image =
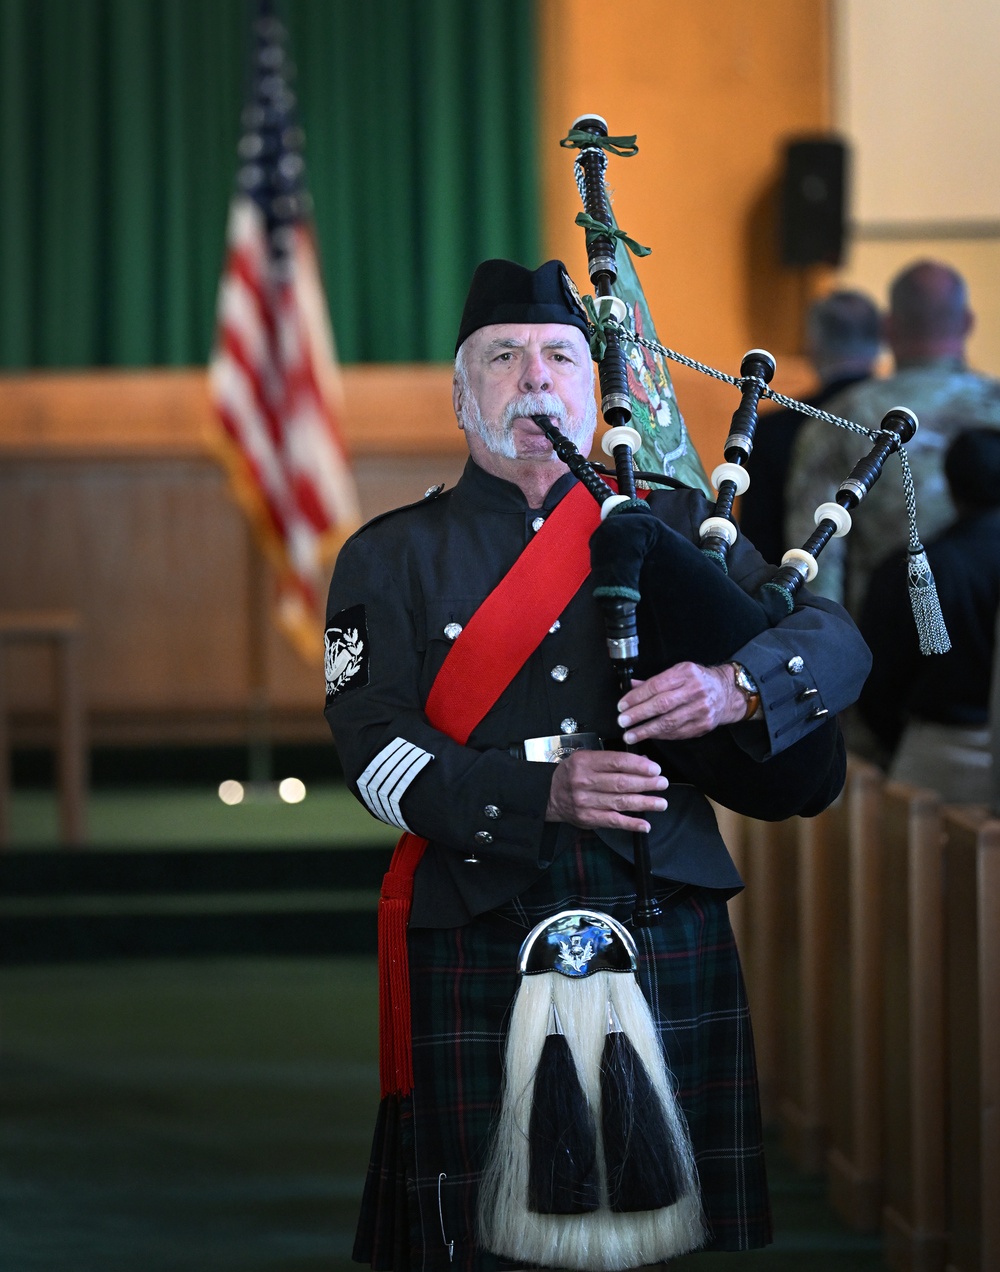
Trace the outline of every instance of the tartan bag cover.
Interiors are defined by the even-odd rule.
[[[463,745],[543,639],[547,631],[585,581],[590,571],[589,537],[600,521],[600,508],[581,483],[562,500],[493,591],[478,608],[451,647],[435,679],[424,708],[431,725]],[[382,1098],[390,1094],[407,1095],[413,1088],[409,974],[406,936],[410,912],[414,874],[429,840],[405,831],[398,842],[381,888],[378,915],[380,1077]]]

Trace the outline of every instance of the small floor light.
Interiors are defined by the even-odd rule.
[[[218,789],[218,794],[221,801],[227,805],[232,806],[236,805],[242,802],[244,798],[244,787],[239,781],[233,780],[225,780],[220,785]]]
[[[279,796],[285,803],[294,804],[302,802],[306,796],[306,786],[300,779],[293,777],[284,778],[279,784],[278,789]]]

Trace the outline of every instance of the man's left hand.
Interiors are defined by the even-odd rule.
[[[633,688],[618,702],[619,724],[624,730],[624,742],[631,744],[651,739],[676,740],[702,736],[721,726],[743,721],[747,710],[747,700],[736,686],[731,665],[706,666],[684,661],[645,681],[633,680]]]

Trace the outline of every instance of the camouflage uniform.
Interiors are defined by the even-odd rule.
[[[942,359],[905,367],[883,381],[868,381],[842,393],[825,405],[827,410],[868,428],[876,428],[887,411],[896,406],[904,406],[916,413],[921,427],[906,448],[914,478],[918,526],[922,542],[937,536],[956,517],[943,472],[943,458],[952,439],[967,427],[1000,427],[1000,381],[969,370],[955,359]],[[900,463],[891,456],[881,477],[854,515],[853,526],[846,538],[832,540],[819,557],[819,574],[810,590],[843,603],[855,616],[859,613],[872,571],[884,558],[907,542],[907,525]],[[811,420],[799,430],[786,491],[787,523],[791,545],[802,546],[814,529],[813,513],[819,504],[829,500],[871,443],[864,437],[819,420]]]

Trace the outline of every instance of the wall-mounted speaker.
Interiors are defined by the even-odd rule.
[[[800,267],[818,264],[838,265],[841,261],[844,242],[848,152],[844,141],[834,138],[808,138],[791,141],[786,145],[781,191],[781,257],[783,265]]]

